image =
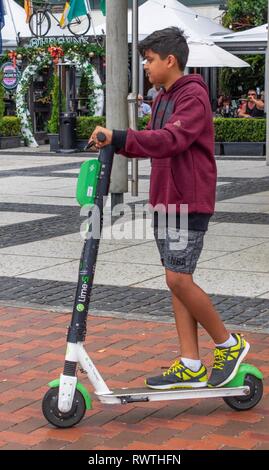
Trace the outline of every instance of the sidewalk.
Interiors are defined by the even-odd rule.
[[[80,165],[88,155],[56,156],[49,154],[47,146],[33,151],[27,149],[0,151],[0,442],[0,449],[164,449],[269,449],[269,360],[269,168],[261,158],[217,157],[218,183],[216,213],[212,219],[194,279],[208,292],[226,324],[232,331],[243,331],[252,345],[247,360],[261,369],[265,377],[264,399],[254,410],[240,413],[232,411],[221,399],[112,406],[102,405],[94,398],[94,407],[77,427],[64,431],[50,427],[42,416],[41,402],[50,380],[58,377],[62,370],[65,350],[66,331],[70,318],[77,279],[78,263],[83,243],[79,231],[84,220],[75,200],[76,180]],[[87,349],[111,388],[143,385],[144,377],[160,372],[160,367],[169,365],[179,354],[170,299],[155,243],[152,239],[132,239],[101,240],[91,305]],[[139,197],[133,198],[128,194],[125,199],[132,211],[139,206],[136,229],[140,230],[142,223],[142,205],[147,202],[149,185],[149,160],[139,162]],[[209,367],[212,363],[212,342],[201,332],[202,356]],[[131,214],[125,227],[131,227],[133,215]],[[89,389],[89,385],[82,375],[82,381]]]
[[[249,333],[247,337],[252,346],[247,360],[261,369],[265,377],[265,393],[262,402],[252,410],[240,413],[232,410],[220,399],[211,399],[110,406],[99,403],[93,395],[93,410],[89,411],[77,427],[65,430],[52,428],[42,416],[41,402],[49,381],[58,377],[62,370],[65,348],[65,334],[70,316],[49,311],[1,307],[0,311],[1,317],[0,342],[1,362],[0,450],[13,449],[66,449],[96,450],[101,449],[169,450],[182,449],[269,449],[269,368],[269,335]],[[154,322],[132,321],[90,316],[86,349],[111,388],[143,386],[144,376],[161,372],[159,367],[170,365],[171,360],[179,355],[174,325]],[[206,365],[210,366],[212,359],[212,342],[200,330],[201,352]],[[80,374],[79,380],[91,391],[88,381]]]

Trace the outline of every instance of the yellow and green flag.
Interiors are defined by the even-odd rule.
[[[106,16],[106,0],[100,0],[100,8],[104,16]]]
[[[66,2],[62,16],[60,20],[60,24],[62,28],[65,26],[69,23],[75,18],[86,15],[90,12],[89,0],[70,0]]]
[[[32,1],[30,0],[24,0],[24,7],[26,15],[26,21],[28,24],[31,14],[32,16],[33,10]]]

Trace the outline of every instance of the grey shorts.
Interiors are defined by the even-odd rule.
[[[205,231],[181,230],[169,227],[154,227],[154,235],[160,255],[163,266],[167,269],[175,272],[179,272],[191,274],[194,272],[202,250],[203,246]]]

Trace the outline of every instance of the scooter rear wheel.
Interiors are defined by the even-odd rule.
[[[263,383],[261,379],[259,379],[253,375],[247,374],[244,381],[244,385],[249,386],[250,390],[249,394],[244,396],[230,397],[224,397],[223,399],[228,406],[237,411],[249,410],[257,405],[260,401],[263,395]]]
[[[47,420],[51,424],[59,428],[68,428],[73,426],[79,423],[84,416],[86,411],[86,406],[84,398],[80,391],[76,390],[71,410],[66,413],[62,413],[58,408],[58,401],[59,387],[55,387],[49,389],[46,393],[43,399],[42,405],[42,409],[44,416]]]

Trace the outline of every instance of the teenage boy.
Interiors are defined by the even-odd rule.
[[[166,282],[172,294],[172,301],[181,349],[181,357],[163,374],[146,379],[146,386],[155,389],[170,389],[184,387],[220,387],[228,383],[235,375],[250,346],[240,334],[228,332],[211,302],[210,297],[193,281],[193,275],[203,247],[203,242],[210,218],[214,212],[217,174],[214,152],[214,133],[211,108],[206,85],[200,75],[184,75],[184,70],[188,59],[189,49],[182,31],[174,26],[151,34],[139,44],[139,51],[145,59],[145,70],[151,84],[162,84],[162,89],[155,101],[149,126],[145,131],[123,130],[110,130],[97,126],[91,137],[98,148],[111,144],[115,146],[117,152],[131,158],[147,157],[152,159],[152,167],[150,181],[150,204],[154,207],[165,207],[165,217],[164,238],[158,238],[158,217],[154,217],[154,232],[162,263],[165,269]],[[209,381],[205,367],[200,361],[198,341],[198,324],[199,322],[215,342],[214,363]],[[180,214],[183,210],[183,205],[188,207],[188,221],[187,246],[175,249],[175,242],[181,242],[185,231],[180,225]],[[170,227],[168,214],[174,210],[176,219],[176,227]],[[107,136],[104,143],[98,142],[97,133],[102,132]]]

